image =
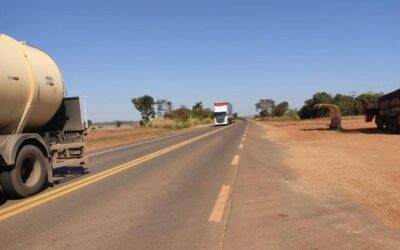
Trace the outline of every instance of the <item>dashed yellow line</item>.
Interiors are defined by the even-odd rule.
[[[230,186],[223,185],[221,189],[213,209],[209,217],[209,222],[221,222],[223,215],[224,209],[229,196],[230,188]]]
[[[62,196],[82,188],[96,182],[131,168],[162,155],[177,149],[194,142],[225,129],[229,127],[226,127],[221,129],[215,130],[207,133],[182,142],[150,154],[112,168],[108,170],[99,173],[75,182],[52,190],[48,192],[29,198],[18,203],[4,208],[0,210],[0,221],[7,219],[16,215]]]

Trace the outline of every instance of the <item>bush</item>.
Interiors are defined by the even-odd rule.
[[[191,118],[182,121],[164,118],[159,118],[153,120],[149,122],[148,126],[154,128],[175,129],[181,129],[199,125],[203,125],[210,124],[214,121],[210,118],[199,119],[195,118]]]
[[[176,120],[179,121],[185,121],[189,119],[191,113],[189,109],[184,106],[182,106],[179,108],[174,110],[170,116],[171,118]]]
[[[177,127],[176,123],[177,122],[171,119],[155,119],[151,121],[150,120],[149,127],[157,128],[174,129]]]
[[[292,120],[300,120],[300,117],[297,111],[293,110],[292,110],[288,112],[286,112],[288,113],[284,116]]]
[[[190,127],[190,122],[188,121],[178,121],[176,124],[176,126],[178,129],[182,129]]]

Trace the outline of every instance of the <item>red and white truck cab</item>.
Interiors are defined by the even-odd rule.
[[[233,117],[233,110],[232,105],[228,102],[216,102],[214,105],[214,124],[217,125],[226,125],[230,124],[234,122]]]

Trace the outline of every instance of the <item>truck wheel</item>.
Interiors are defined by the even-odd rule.
[[[392,124],[393,126],[392,119],[390,118],[388,118],[386,123],[387,125],[387,131],[388,133],[392,133]]]
[[[389,128],[389,132],[392,134],[396,133],[396,122],[394,118],[392,116],[389,120],[389,124],[390,124]]]
[[[48,163],[46,158],[45,158],[40,150],[36,146],[27,145],[22,148],[19,152],[17,156],[16,161],[14,166],[12,166],[11,170],[2,172],[0,176],[2,185],[3,191],[6,195],[13,197],[27,197],[36,193],[41,190],[46,180],[46,167]]]
[[[393,120],[393,133],[396,134],[399,132],[399,129],[397,117],[393,117],[392,122]]]
[[[385,122],[383,118],[379,115],[378,114],[375,118],[375,122],[377,126],[378,129],[382,130],[384,128]]]

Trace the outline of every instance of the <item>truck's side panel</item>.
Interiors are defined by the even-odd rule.
[[[375,116],[375,122],[379,129],[385,128],[388,132],[393,133],[400,133],[400,89],[393,92],[387,94],[383,96],[379,99],[377,103],[373,103],[369,104],[366,110],[366,121],[368,122],[372,121]]]

